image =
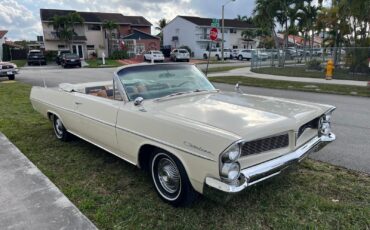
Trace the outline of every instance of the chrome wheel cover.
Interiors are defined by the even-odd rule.
[[[172,158],[168,154],[164,153],[157,153],[152,160],[151,166],[152,176],[153,181],[156,188],[161,197],[169,201],[173,201],[179,198],[182,190],[182,180],[180,172],[176,164]]]
[[[57,136],[60,137],[62,136],[64,131],[64,127],[60,119],[58,118],[57,117],[54,123],[54,125],[55,131]]]
[[[158,176],[160,183],[165,190],[170,193],[175,193],[180,187],[180,175],[176,165],[173,162],[166,158],[163,158],[159,160],[158,165]]]

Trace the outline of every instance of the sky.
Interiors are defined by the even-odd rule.
[[[152,33],[158,33],[154,29],[159,19],[165,18],[169,21],[173,19],[176,15],[184,15],[217,18],[221,18],[221,13],[222,5],[226,3],[225,10],[225,18],[235,18],[239,15],[243,15],[251,16],[254,5],[254,0],[236,0],[233,2],[230,0],[41,0],[37,1],[33,0],[0,0],[0,30],[8,30],[6,37],[10,40],[36,40],[36,35],[42,35],[42,29],[40,19],[40,8],[75,10],[80,11],[121,13],[130,16],[143,16],[153,24]]]

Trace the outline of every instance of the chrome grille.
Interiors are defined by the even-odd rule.
[[[1,69],[13,69],[13,66],[11,65],[3,65]]]
[[[241,156],[245,156],[259,153],[273,150],[286,147],[289,145],[289,137],[288,133],[284,134],[261,139],[248,142],[244,143],[242,147]]]

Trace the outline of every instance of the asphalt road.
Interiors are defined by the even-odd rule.
[[[319,152],[311,155],[312,158],[336,165],[363,172],[370,173],[370,99],[364,97],[346,96],[283,90],[278,90],[253,87],[242,87],[242,90],[246,93],[294,99],[334,105],[338,109],[334,112],[333,121],[333,130],[337,136],[337,140]],[[61,83],[74,83],[111,80],[115,68],[97,69],[68,69],[42,68],[32,68],[22,69],[20,74],[16,76],[16,80],[34,85],[42,86],[44,78],[48,87],[54,87]],[[234,86],[223,84],[215,84],[216,87],[222,90],[234,90]]]

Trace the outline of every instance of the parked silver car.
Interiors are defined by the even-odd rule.
[[[176,62],[179,61],[184,61],[189,62],[190,58],[190,54],[189,54],[188,50],[184,49],[174,49],[170,54],[170,58],[171,60]]]

